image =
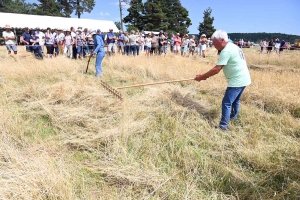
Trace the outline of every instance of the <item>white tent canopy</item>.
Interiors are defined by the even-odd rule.
[[[0,28],[4,28],[7,23],[13,28],[22,28],[27,27],[34,30],[37,26],[41,29],[45,29],[49,27],[53,29],[60,28],[69,30],[71,26],[76,28],[80,27],[95,30],[99,29],[103,32],[109,32],[109,29],[113,29],[114,32],[120,31],[119,30],[113,21],[102,20],[86,19],[56,17],[52,16],[30,15],[23,14],[7,13],[0,13]]]

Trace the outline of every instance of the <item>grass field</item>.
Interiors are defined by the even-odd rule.
[[[221,103],[226,86],[223,72],[202,82],[190,81],[118,90],[125,100],[121,101],[101,86],[100,81],[94,77],[94,60],[91,61],[88,74],[83,74],[88,60],[76,61],[60,57],[53,59],[36,60],[20,46],[18,56],[8,55],[3,45],[0,49],[0,170],[0,199],[104,199],[155,199],[176,200],[189,199],[193,200],[206,199],[237,199],[300,199],[300,70],[299,51],[288,51],[279,56],[274,54],[259,54],[256,48],[244,49],[253,82],[246,90],[242,98],[241,111],[238,120],[230,123],[230,132],[223,132],[214,128],[220,119]],[[143,83],[192,78],[197,74],[205,72],[214,66],[218,58],[216,49],[208,49],[208,58],[172,56],[147,58],[143,54],[136,58],[117,55],[113,57],[105,57],[103,64],[104,75],[101,79],[113,88]]]

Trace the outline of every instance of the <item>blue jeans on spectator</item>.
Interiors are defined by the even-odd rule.
[[[83,55],[83,51],[82,53],[83,50],[83,46],[78,46],[77,49],[77,54],[79,55]]]
[[[134,56],[136,56],[137,50],[136,49],[136,45],[131,45],[130,48],[130,53],[128,54],[132,54],[132,52]]]
[[[96,70],[96,77],[99,77],[103,72],[102,68],[101,64],[102,66],[102,61],[105,55],[105,51],[104,48],[101,48],[98,53],[97,53],[95,66]]]
[[[229,123],[230,119],[237,119],[238,113],[239,113],[240,103],[240,99],[243,92],[245,88],[245,86],[243,87],[227,87],[225,94],[222,101],[222,115],[221,120],[219,126],[222,128],[226,129]]]
[[[124,55],[129,55],[130,50],[130,46],[128,45],[124,45]]]
[[[39,55],[42,59],[43,57],[43,55],[41,51],[41,47],[39,45],[36,45],[32,46],[32,48],[33,52],[34,50],[35,55]]]

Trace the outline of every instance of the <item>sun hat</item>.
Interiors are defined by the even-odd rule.
[[[177,35],[180,35],[180,33],[177,33]]]
[[[62,28],[58,28],[55,30],[59,31],[62,31]]]
[[[90,33],[91,37],[92,36],[98,33],[94,30],[91,32]],[[98,30],[99,30],[99,29],[98,28]]]
[[[75,31],[79,31],[82,32],[82,30],[83,29],[79,28]]]
[[[6,29],[10,29],[11,28],[9,24],[6,24],[5,27]]]
[[[204,34],[202,34],[201,37],[206,37],[206,35]]]
[[[133,30],[131,30],[131,34],[134,34],[136,32]]]

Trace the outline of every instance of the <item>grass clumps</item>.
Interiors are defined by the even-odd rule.
[[[120,101],[102,87],[99,80],[94,78],[93,59],[88,74],[83,73],[86,66],[86,61],[67,60],[62,58],[46,59],[41,63],[20,50],[19,57],[12,58],[6,54],[5,49],[1,49],[0,53],[3,63],[0,68],[0,154],[0,199],[175,199],[296,199],[300,197],[299,126],[299,74],[294,72],[299,68],[296,58],[299,52],[287,52],[278,59],[271,55],[258,55],[254,48],[244,50],[250,69],[252,84],[247,87],[242,98],[239,119],[230,123],[230,132],[223,132],[213,127],[219,122],[221,111],[221,102],[226,86],[225,77],[221,74],[199,83],[192,80],[181,83],[174,83],[119,90],[124,99]],[[191,78],[210,69],[218,58],[215,50],[208,48],[208,58],[202,59],[198,57],[191,58],[169,55],[165,57],[130,57],[118,55],[104,58],[103,67],[105,74],[101,79],[114,88],[130,85]]]

